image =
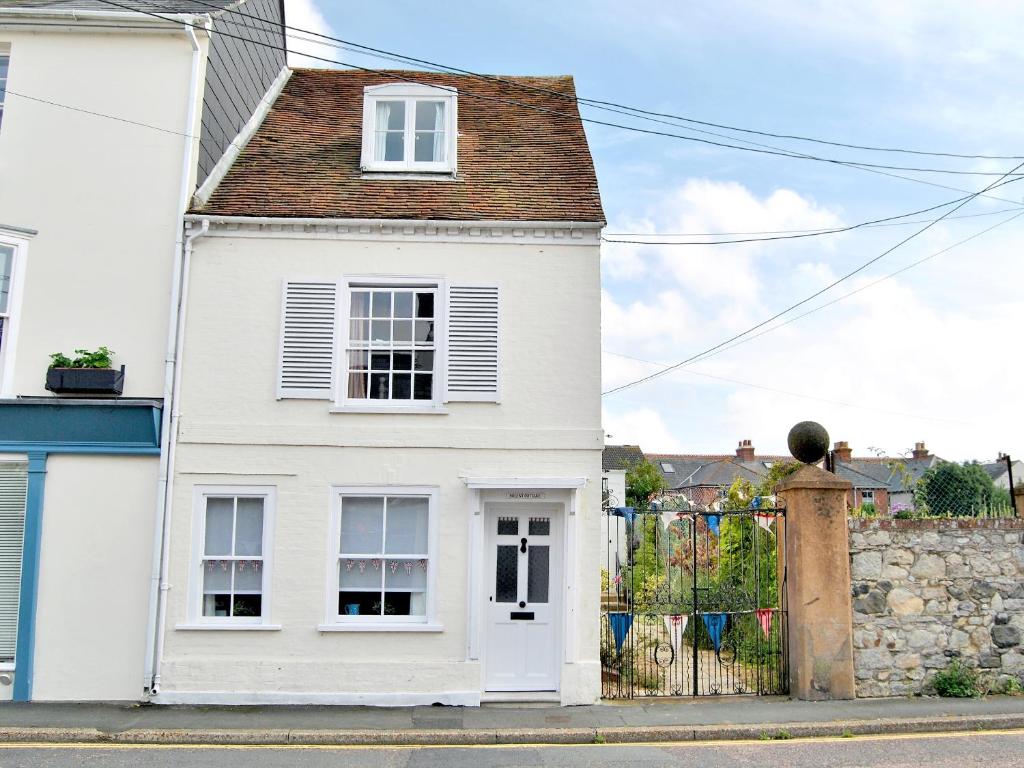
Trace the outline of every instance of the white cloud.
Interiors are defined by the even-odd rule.
[[[676,452],[683,449],[683,443],[672,433],[656,410],[647,408],[613,414],[604,410],[602,418],[608,444],[622,444],[639,445],[648,451]],[[656,446],[656,448],[650,448],[646,446]]]
[[[294,28],[287,33],[288,59],[289,67],[310,67],[329,68],[335,65],[302,54],[329,59],[337,59],[339,55],[338,48],[317,35],[337,36],[318,7],[316,0],[285,0],[285,17],[287,26]],[[305,32],[298,32],[293,29],[305,30]]]

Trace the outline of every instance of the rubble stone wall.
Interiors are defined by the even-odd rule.
[[[932,692],[931,677],[955,658],[987,674],[996,686],[1013,677],[1024,684],[1024,519],[879,520],[850,519],[850,546],[856,686],[858,697],[904,696]]]

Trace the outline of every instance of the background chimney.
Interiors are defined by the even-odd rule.
[[[834,446],[834,452],[836,460],[846,463],[850,463],[852,456],[852,450],[849,446],[847,441],[837,441]]]
[[[736,456],[743,462],[753,462],[755,459],[755,450],[751,440],[745,439],[740,441],[736,450]]]
[[[931,455],[927,449],[924,441],[920,441],[914,444],[916,445],[911,456],[915,459],[922,459],[929,458]]]

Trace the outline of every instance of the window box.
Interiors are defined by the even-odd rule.
[[[122,364],[120,370],[105,368],[51,368],[47,370],[45,389],[60,394],[78,393],[100,395],[122,395],[124,386],[125,368]]]

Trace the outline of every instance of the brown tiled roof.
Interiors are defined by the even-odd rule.
[[[261,126],[205,206],[194,212],[238,216],[604,222],[594,167],[576,105],[572,77],[507,77],[515,83],[556,92],[546,93],[475,77],[423,72],[364,72],[345,70],[296,69]],[[458,141],[457,178],[441,180],[362,178],[360,163],[364,86],[405,81],[401,78],[458,89]],[[509,99],[538,109],[510,104]]]

